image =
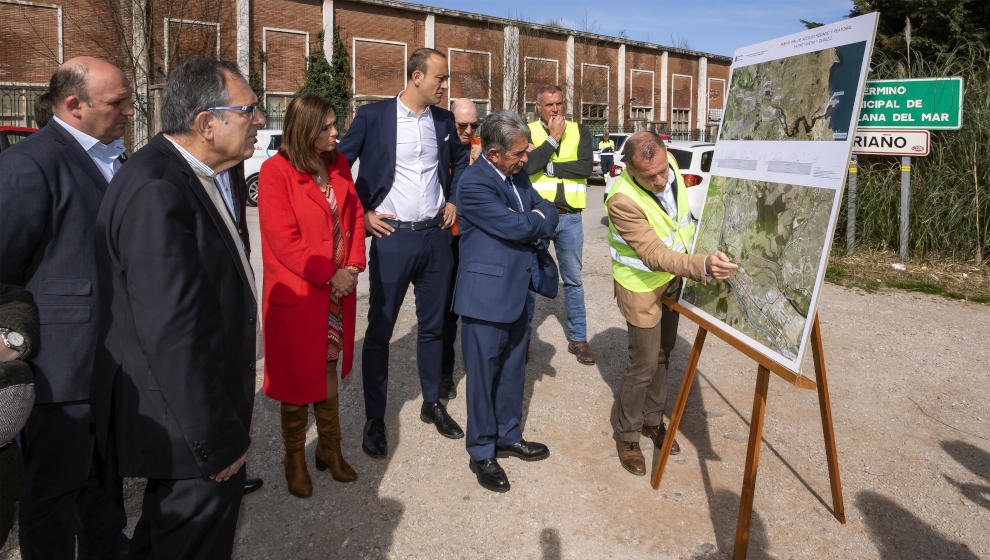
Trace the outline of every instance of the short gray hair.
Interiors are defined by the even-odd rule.
[[[210,107],[223,106],[229,104],[229,93],[227,89],[225,72],[238,77],[243,77],[236,65],[228,62],[202,57],[192,57],[183,62],[171,75],[164,89],[162,100],[161,118],[162,132],[169,134],[182,134],[190,131],[196,115]]]
[[[81,100],[91,106],[88,91],[87,77],[89,69],[83,64],[70,64],[58,69],[51,77],[49,87],[51,105],[56,106],[71,95],[75,95]]]
[[[496,110],[486,116],[480,126],[478,134],[481,140],[483,153],[487,153],[490,148],[494,148],[498,151],[503,153],[509,150],[513,142],[520,133],[529,139],[530,133],[528,125],[518,114],[505,110]]]

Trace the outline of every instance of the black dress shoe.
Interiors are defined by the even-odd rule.
[[[431,423],[435,425],[439,433],[445,437],[452,439],[459,439],[464,437],[464,433],[460,427],[448,414],[444,406],[438,401],[434,402],[424,402],[421,408],[421,420],[426,423]]]
[[[243,494],[248,494],[255,491],[259,489],[263,486],[263,480],[260,478],[247,478],[244,483]]]
[[[363,434],[362,448],[365,453],[371,457],[377,459],[382,459],[386,457],[387,451],[387,443],[384,420],[380,418],[372,418],[367,421],[364,427]]]
[[[439,398],[443,399],[448,400],[456,398],[457,393],[455,384],[452,379],[443,379],[440,386],[439,391]]]
[[[476,474],[479,484],[483,487],[491,491],[502,493],[509,491],[510,485],[505,473],[495,458],[490,458],[481,461],[469,460],[469,466],[472,472]]]
[[[496,446],[496,457],[500,458],[509,457],[516,457],[526,461],[537,461],[545,459],[550,455],[548,447],[542,443],[534,442],[529,442],[525,440],[521,440],[515,444],[503,446]]]

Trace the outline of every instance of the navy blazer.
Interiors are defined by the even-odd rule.
[[[360,107],[352,124],[340,142],[338,149],[352,165],[360,159],[360,167],[355,182],[356,191],[366,212],[378,207],[391,190],[395,176],[397,128],[397,101],[395,97]],[[463,146],[458,139],[453,112],[431,105],[430,110],[434,122],[438,147],[438,175],[446,202],[453,202],[455,198],[455,181],[468,166],[469,158],[469,149]]]
[[[41,336],[39,352],[32,362],[35,372],[36,404],[89,400],[100,317],[108,311],[109,302],[97,288],[97,260],[94,247],[96,216],[108,183],[95,164],[72,136],[53,119],[42,129],[0,153],[0,282],[24,287],[33,295],[39,309]]]
[[[236,248],[241,241],[231,235],[199,179],[173,145],[160,134],[130,157],[111,183],[98,215],[101,286],[112,287],[112,316],[101,358],[111,367],[98,367],[93,390],[93,414],[102,448],[113,433],[121,475],[157,478],[196,478],[211,475],[230,465],[247,450],[250,440],[250,423],[255,390],[256,299]]]
[[[552,236],[558,223],[558,214],[553,204],[537,194],[526,174],[522,170],[511,178],[523,204],[523,212],[512,210],[518,207],[515,196],[495,169],[487,160],[480,158],[467,169],[459,181],[456,201],[460,232],[459,250],[460,258],[453,300],[453,311],[459,315],[492,322],[511,323],[519,319],[522,314],[530,283],[535,249],[532,243]],[[541,216],[531,209],[539,209],[545,217]]]

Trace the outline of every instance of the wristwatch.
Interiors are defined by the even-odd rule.
[[[24,357],[28,350],[24,336],[20,333],[6,328],[0,327],[0,339],[6,347],[19,352],[18,358]]]

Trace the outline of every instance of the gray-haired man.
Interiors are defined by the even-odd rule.
[[[487,116],[480,128],[483,156],[465,171],[457,188],[457,210],[461,231],[462,258],[459,263],[453,309],[462,319],[462,351],[467,377],[467,422],[466,445],[471,458],[470,466],[482,487],[497,492],[509,491],[509,481],[495,458],[510,456],[533,462],[548,457],[550,452],[545,445],[523,440],[520,425],[525,369],[525,349],[528,336],[528,321],[525,304],[533,270],[534,242],[550,237],[556,228],[558,216],[553,204],[538,195],[523,170],[529,143],[528,127],[519,116],[499,109]]]
[[[252,154],[257,128],[265,123],[253,91],[234,65],[204,58],[191,58],[174,71],[163,92],[162,133],[134,154],[110,185],[98,216],[98,240],[103,244],[105,285],[113,288],[106,357],[115,367],[103,369],[117,374],[93,380],[98,435],[115,449],[122,475],[147,478],[142,514],[133,535],[130,558],[230,558],[244,480],[243,465],[250,440],[250,423],[254,392],[256,312],[254,277],[237,229],[238,209],[226,172]]]

